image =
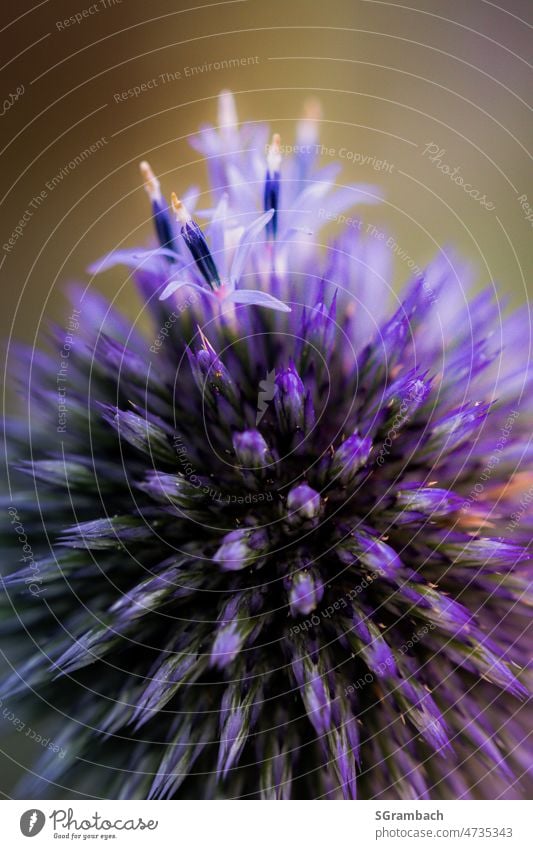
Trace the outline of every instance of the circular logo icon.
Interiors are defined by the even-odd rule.
[[[30,809],[23,813],[20,819],[20,829],[23,835],[27,837],[33,837],[40,833],[44,826],[46,820],[45,815],[41,810],[35,809]]]

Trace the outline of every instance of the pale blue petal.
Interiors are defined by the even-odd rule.
[[[244,231],[235,252],[230,273],[230,279],[235,286],[238,283],[243,272],[244,268],[252,243],[266,225],[272,218],[275,212],[272,209],[262,215],[257,219],[247,228]]]
[[[98,260],[87,268],[90,274],[101,273],[118,265],[124,265],[130,268],[137,269],[141,267],[144,270],[155,270],[160,268],[158,261],[162,256],[178,262],[178,257],[173,251],[162,248],[150,251],[140,251],[137,249],[125,249],[113,251]]]
[[[238,198],[238,208],[243,211],[248,211],[257,210],[258,199],[262,194],[262,185],[261,189],[242,173],[239,170],[234,164],[228,164],[227,171],[228,189],[232,198]]]
[[[160,301],[166,300],[178,290],[186,286],[192,289],[196,290],[202,294],[212,294],[211,292],[196,284],[189,281],[172,280],[168,283],[159,297]]]
[[[231,302],[240,304],[261,306],[272,309],[284,312],[289,312],[292,310],[286,304],[269,294],[265,292],[257,290],[241,290],[236,290],[225,298],[225,302]]]
[[[225,192],[220,201],[215,209],[208,229],[211,252],[214,258],[222,280],[227,277],[227,263],[225,247],[225,231],[228,208],[228,196]]]

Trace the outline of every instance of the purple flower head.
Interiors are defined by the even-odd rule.
[[[322,512],[322,501],[319,493],[304,483],[303,483],[291,489],[288,494],[286,506],[287,512],[286,521],[288,526],[292,528],[297,528],[303,526],[317,526]]]
[[[106,798],[375,798],[390,799],[525,796],[532,754],[525,749],[531,593],[531,368],[525,357],[528,314],[500,315],[491,290],[471,298],[467,268],[450,251],[443,251],[390,302],[390,250],[352,228],[326,249],[321,228],[358,203],[377,203],[380,193],[368,185],[335,186],[338,165],[320,166],[314,151],[321,115],[313,102],[297,128],[294,156],[266,126],[239,123],[234,97],[226,91],[220,97],[218,127],[206,126],[191,142],[207,159],[212,194],[203,211],[193,190],[167,201],[149,164],[140,166],[154,222],[154,244],[116,252],[97,262],[94,272],[125,264],[137,287],[143,316],[142,331],[90,287],[70,290],[80,316],[69,360],[64,418],[57,428],[57,361],[47,353],[18,349],[14,368],[32,420],[9,422],[10,492],[3,562],[17,564],[3,579],[1,628],[11,673],[1,682],[0,699],[13,707],[22,698],[42,724],[55,722],[65,759],[46,749],[15,793],[22,798],[64,795],[65,790]],[[20,564],[19,537],[32,545]],[[64,345],[60,331],[52,333],[52,347]]]
[[[213,645],[211,656],[212,662],[222,667],[231,663],[239,653],[242,645],[242,641],[236,624],[232,623],[219,631]]]
[[[367,461],[371,451],[372,445],[370,438],[361,437],[356,432],[343,442],[335,452],[333,456],[331,467],[332,473],[336,474],[340,484],[348,485],[353,479],[359,470]]]
[[[322,599],[324,594],[324,588],[320,574],[318,572],[307,569],[303,569],[295,572],[286,578],[284,584],[288,592],[288,597],[290,609],[293,616],[304,615],[308,614],[315,610]]]

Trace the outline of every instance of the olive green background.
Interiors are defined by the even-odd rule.
[[[23,83],[26,92],[2,118],[2,245],[26,210],[33,196],[78,153],[103,135],[108,143],[63,179],[36,210],[10,254],[0,249],[3,308],[0,313],[2,339],[12,333],[33,342],[49,319],[64,321],[68,312],[60,294],[66,281],[83,276],[87,264],[118,244],[136,244],[150,237],[149,211],[136,166],[140,158],[148,156],[168,192],[194,182],[205,188],[205,171],[186,139],[204,121],[216,121],[216,96],[222,88],[234,89],[241,117],[270,121],[285,143],[293,143],[295,122],[308,95],[317,95],[323,103],[322,141],[326,147],[384,159],[393,165],[391,173],[343,161],[343,179],[375,182],[386,194],[384,205],[359,209],[364,221],[392,233],[404,253],[420,266],[441,246],[452,244],[475,264],[480,284],[491,281],[517,304],[526,300],[532,247],[531,230],[517,199],[525,193],[533,206],[529,145],[531,124],[526,103],[530,89],[531,29],[523,21],[533,18],[528,0],[507,0],[500,6],[480,0],[415,0],[417,8],[392,2],[281,0],[197,4],[196,0],[97,0],[98,11],[61,30],[61,20],[92,6],[88,1],[48,2],[31,4],[4,4],[2,40],[2,90],[5,98]],[[443,174],[421,152],[430,141],[446,151],[442,161],[455,168],[496,207],[489,212]],[[115,271],[93,282],[130,309],[134,294],[120,285],[125,276]],[[182,76],[120,103],[114,95],[168,72]],[[185,67],[256,56],[255,64],[185,76]],[[408,276],[406,261],[396,261],[396,282]]]
[[[2,3],[0,30],[2,101],[24,86],[24,93],[0,116],[1,150],[2,246],[29,208],[33,212],[11,252],[0,248],[0,337],[8,346],[15,337],[35,345],[52,320],[65,326],[69,311],[61,291],[71,279],[86,279],[86,265],[118,245],[143,244],[151,235],[148,206],[136,164],[146,156],[161,176],[166,194],[194,183],[205,189],[205,169],[186,139],[203,122],[216,120],[216,98],[222,88],[234,90],[241,118],[269,121],[289,145],[305,98],[316,95],[323,104],[322,141],[327,148],[344,149],[391,163],[392,169],[380,170],[343,160],[343,181],[375,182],[385,193],[385,203],[358,211],[365,222],[393,234],[401,250],[421,267],[442,246],[453,245],[473,263],[479,285],[493,282],[500,297],[517,304],[526,302],[532,253],[531,224],[526,221],[517,197],[526,194],[533,207],[529,145],[532,125],[527,101],[531,86],[531,0],[446,0],[409,0],[404,4],[371,0],[247,0],[211,3],[194,0],[96,0],[97,8],[87,0]],[[445,150],[443,158],[496,207],[489,212],[437,169],[422,152],[430,142]],[[135,293],[120,268],[92,282],[134,315],[137,311]],[[106,143],[49,191],[45,185],[80,152],[104,136]],[[35,745],[15,734],[8,746],[12,757],[29,764],[36,754]],[[253,64],[186,75],[185,68],[257,56]],[[156,78],[160,82],[137,96],[116,103],[115,95]],[[396,260],[395,286],[408,276],[406,261]],[[86,9],[86,17],[66,27],[61,21]],[[5,760],[4,789],[10,786],[11,761]],[[161,84],[159,75],[179,73],[181,78]],[[39,208],[31,209],[32,197],[47,192]]]

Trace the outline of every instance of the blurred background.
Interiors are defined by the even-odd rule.
[[[529,144],[532,125],[527,100],[531,90],[532,0],[446,0],[412,0],[413,6],[381,0],[228,0],[209,2],[186,0],[44,0],[33,2],[2,3],[0,30],[2,95],[0,126],[2,220],[0,337],[11,353],[13,337],[36,345],[52,321],[65,326],[71,311],[62,294],[68,282],[78,278],[99,288],[134,316],[138,311],[133,286],[122,286],[127,274],[117,268],[91,281],[86,266],[115,247],[147,244],[152,232],[148,205],[138,170],[138,161],[148,157],[167,194],[194,184],[206,189],[205,168],[186,140],[200,125],[217,120],[217,96],[222,89],[233,89],[241,119],[269,122],[290,145],[306,99],[318,98],[322,104],[321,137],[324,164],[340,158],[343,181],[373,182],[384,192],[384,203],[353,210],[367,228],[394,236],[394,285],[399,286],[414,265],[421,268],[441,246],[452,245],[472,262],[478,285],[494,284],[500,298],[514,306],[527,301],[532,252],[533,198]],[[4,761],[14,773],[22,745],[34,746],[20,735]],[[6,788],[12,778],[4,771]]]
[[[531,252],[533,193],[529,147],[531,124],[527,97],[531,87],[531,0],[507,0],[500,5],[483,0],[415,0],[413,6],[379,0],[329,0],[328,4],[304,0],[233,0],[201,3],[194,0],[72,0],[4,4],[2,28],[2,219],[0,336],[5,342],[11,334],[33,343],[50,320],[64,322],[69,313],[62,295],[66,281],[86,278],[86,265],[116,246],[145,243],[151,235],[147,201],[141,185],[137,162],[146,156],[160,176],[167,194],[193,183],[205,188],[205,169],[186,140],[203,122],[216,122],[216,97],[222,88],[234,90],[241,119],[269,121],[289,145],[306,98],[317,96],[322,104],[321,141],[326,149],[324,163],[340,157],[345,181],[375,182],[385,194],[385,203],[356,210],[366,225],[393,235],[396,242],[395,282],[409,276],[408,262],[421,267],[441,245],[452,244],[475,264],[479,284],[491,282],[516,305],[527,298]],[[121,284],[119,269],[91,282],[128,309],[136,296]],[[98,149],[72,169],[72,159],[93,144]],[[449,176],[454,170],[471,188],[471,196]],[[23,234],[8,241],[17,226]]]

